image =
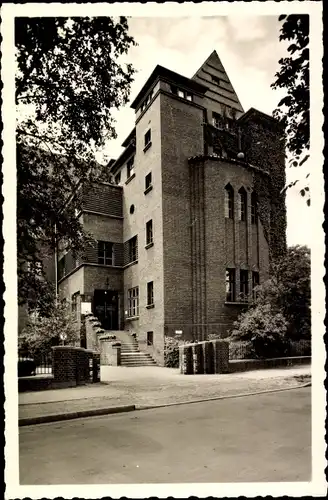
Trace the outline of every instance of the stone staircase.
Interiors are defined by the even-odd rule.
[[[112,332],[121,343],[121,366],[137,367],[138,366],[156,366],[155,360],[147,353],[140,352],[138,343],[136,339],[131,335],[127,332],[123,331],[116,331]]]

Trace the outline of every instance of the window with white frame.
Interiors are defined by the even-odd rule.
[[[139,287],[133,287],[135,288],[128,289],[128,316],[130,317],[134,317],[139,315]]]
[[[98,241],[98,264],[107,265],[114,265],[114,254],[113,247],[114,247],[113,243],[104,241]]]

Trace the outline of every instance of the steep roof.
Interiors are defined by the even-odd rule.
[[[220,103],[234,108],[237,112],[242,113],[244,112],[243,108],[218,55],[215,49],[198,70],[192,78],[194,80],[201,84],[206,85],[207,89],[206,96],[211,98],[211,99]]]

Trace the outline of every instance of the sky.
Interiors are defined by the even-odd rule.
[[[169,18],[133,17],[129,18],[129,32],[139,45],[130,49],[124,61],[131,62],[137,71],[131,90],[130,104],[157,64],[161,65],[188,77],[192,77],[214,49],[216,50],[245,111],[252,107],[271,115],[283,95],[282,91],[273,90],[270,86],[279,67],[279,59],[285,56],[287,45],[279,40],[280,23],[277,16],[262,16],[246,17],[217,16],[213,17],[189,17]],[[311,235],[310,210],[299,191],[306,174],[307,170],[286,168],[287,181],[300,178],[299,184],[287,191],[287,245],[311,244]],[[107,159],[117,158],[122,151],[121,144],[134,126],[134,113],[129,104],[114,113],[118,138],[110,141],[103,152]]]

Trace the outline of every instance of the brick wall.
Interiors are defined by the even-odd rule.
[[[164,364],[164,341],[163,256],[162,201],[162,194],[161,149],[162,139],[160,105],[160,98],[158,95],[151,105],[144,113],[137,116],[136,129],[135,176],[131,181],[124,185],[124,235],[123,239],[126,246],[126,256],[128,252],[128,240],[136,235],[138,236],[138,263],[124,269],[124,310],[127,311],[128,307],[127,301],[128,289],[139,286],[139,318],[132,321],[126,319],[124,326],[125,330],[136,333],[141,350],[148,352],[154,357],[159,364]],[[151,280],[154,284],[154,308],[147,309],[147,283]],[[153,220],[153,246],[146,249],[146,224],[149,220]],[[145,193],[145,177],[150,171],[152,175],[152,189]],[[145,149],[144,136],[149,129],[151,130],[151,146]],[[147,331],[153,331],[154,346],[147,346]],[[126,179],[126,166],[122,168],[124,183]],[[130,208],[133,203],[135,209],[133,214],[130,213]],[[128,263],[128,258],[124,261]]]
[[[69,346],[57,346],[53,348],[53,380],[56,385],[61,383],[65,384],[72,383],[79,385],[91,382],[90,377],[89,361],[93,355],[91,351],[81,348]]]
[[[119,186],[103,183],[98,183],[83,189],[83,203],[82,201],[83,210],[87,210],[120,217],[123,215],[122,210],[123,203],[122,200],[122,188]]]
[[[161,108],[162,116],[161,125],[162,147],[162,185],[163,207],[163,241],[164,275],[164,303],[166,332],[185,324],[190,324],[193,304],[191,291],[192,283],[191,241],[190,190],[188,157],[203,153],[203,109],[187,102],[179,101],[165,95],[161,95]]]
[[[249,291],[251,287],[251,271],[259,271],[261,281],[267,278],[269,265],[268,244],[259,221],[256,231],[251,223],[250,195],[254,185],[253,173],[237,163],[212,159],[190,165],[192,196],[192,213],[194,220],[192,227],[193,277],[192,297],[193,301],[193,323],[207,325],[207,327],[195,328],[196,338],[203,339],[209,334],[226,335],[233,322],[244,308],[243,305],[226,305],[225,271],[229,266],[236,269],[236,298],[240,292],[239,273],[241,268],[249,271]],[[225,187],[229,182],[234,190],[234,220],[225,219],[224,201]],[[247,222],[238,220],[239,205],[238,198],[238,191],[243,186],[247,193]],[[253,255],[252,231],[259,240],[257,254]],[[258,252],[262,256],[258,263]]]

